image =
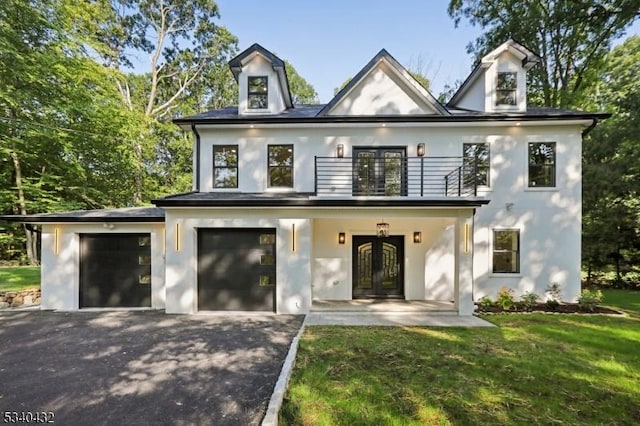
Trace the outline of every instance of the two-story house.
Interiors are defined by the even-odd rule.
[[[157,207],[35,215],[16,219],[42,224],[42,308],[47,309],[76,309],[86,307],[163,307],[169,313],[228,310],[308,313],[316,301],[385,298],[436,302],[459,315],[471,315],[476,300],[484,295],[494,297],[501,287],[543,295],[548,284],[559,283],[565,301],[575,300],[580,291],[581,225],[581,147],[583,134],[608,115],[527,106],[527,71],[541,61],[537,55],[511,39],[485,56],[446,106],[442,104],[385,50],[380,51],[327,105],[293,105],[283,61],[256,43],[229,62],[239,87],[238,105],[174,120],[177,125],[194,134],[193,192],[152,200]]]

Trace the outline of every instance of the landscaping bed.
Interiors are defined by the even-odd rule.
[[[545,303],[537,303],[526,308],[513,307],[506,310],[499,306],[495,305],[482,307],[478,306],[477,312],[484,314],[507,313],[525,313],[529,312],[567,314],[600,314],[623,315],[623,312],[604,306],[594,306],[588,311],[578,304],[571,304],[563,303],[556,305],[558,306],[551,307]]]

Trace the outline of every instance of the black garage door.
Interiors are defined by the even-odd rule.
[[[275,241],[276,237],[274,229],[199,229],[198,234],[198,310],[234,310],[257,311],[274,311],[275,301],[276,260]]]
[[[80,234],[80,307],[151,307],[151,253],[150,234]]]

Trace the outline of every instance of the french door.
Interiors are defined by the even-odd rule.
[[[404,236],[391,236],[382,238],[375,236],[353,236],[353,298],[401,298],[404,294]]]
[[[402,147],[385,148],[383,147],[354,147],[353,168],[353,195],[362,195],[395,196],[407,194],[407,169],[406,148]]]

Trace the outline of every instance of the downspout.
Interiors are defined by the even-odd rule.
[[[195,123],[191,123],[191,128],[196,138],[195,149],[195,172],[194,176],[195,180],[195,188],[194,188],[196,192],[200,192],[200,150],[201,140],[199,132],[197,130]]]

